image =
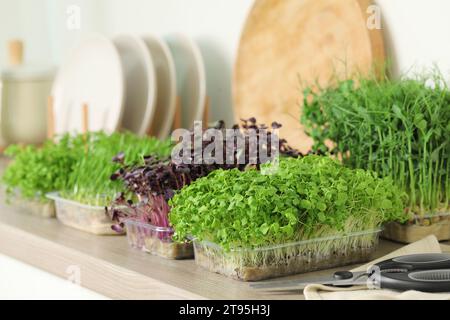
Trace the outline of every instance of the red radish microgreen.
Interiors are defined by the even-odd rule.
[[[195,146],[192,146],[186,162],[180,163],[176,162],[171,159],[162,160],[151,156],[144,158],[145,165],[125,165],[123,154],[115,157],[116,162],[123,164],[111,178],[115,180],[120,180],[124,183],[126,190],[140,200],[136,202],[130,201],[124,194],[120,194],[116,200],[110,214],[113,220],[118,223],[112,228],[121,231],[124,225],[123,220],[127,218],[132,218],[158,226],[169,226],[168,216],[170,208],[167,203],[173,196],[175,191],[179,190],[196,180],[218,169],[235,169],[244,170],[249,162],[250,156],[249,138],[251,129],[256,135],[256,139],[261,141],[267,137],[265,147],[275,147],[273,141],[278,141],[280,156],[297,157],[302,156],[298,151],[288,146],[286,140],[273,138],[275,133],[262,124],[258,124],[255,118],[243,120],[241,126],[236,125],[232,128],[238,131],[245,142],[243,150],[239,150],[237,141],[231,144],[232,151],[226,149],[231,147],[226,142],[227,135],[223,135],[220,152],[231,154],[232,159],[223,163],[195,163]],[[225,130],[225,123],[219,120],[213,128],[219,130]],[[201,150],[205,150],[213,141],[202,141]],[[255,165],[258,169],[261,164],[260,154],[258,149]],[[271,129],[278,129],[281,125],[275,122],[271,124]],[[196,132],[192,129],[189,134],[192,141]],[[239,163],[238,158],[242,156],[245,161]],[[125,152],[125,158],[129,157]]]

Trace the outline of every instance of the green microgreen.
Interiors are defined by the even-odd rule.
[[[338,82],[336,86],[316,91],[305,89],[302,121],[315,143],[313,149],[328,152],[340,158],[347,167],[373,170],[383,176],[390,176],[400,188],[408,194],[409,198],[405,203],[406,209],[412,213],[420,215],[445,211],[449,209],[450,185],[450,93],[442,76],[438,74],[410,79],[389,80],[387,77],[381,80],[370,78],[361,78],[357,81],[347,80]]]
[[[117,194],[124,191],[123,184],[118,181],[114,181],[110,179],[111,175],[120,168],[120,165],[111,160],[120,153],[126,155],[124,160],[127,165],[144,165],[144,156],[151,154],[156,157],[166,157],[170,155],[171,147],[170,141],[161,141],[155,138],[146,137],[142,138],[130,133],[115,133],[108,135],[101,133],[91,133],[88,138],[88,149],[75,163],[70,173],[67,177],[67,182],[59,191],[63,197],[86,204],[101,206],[106,206],[110,204]]]
[[[71,136],[67,134],[56,140],[56,142],[48,141],[41,147],[29,146],[24,147],[16,145],[8,147],[5,153],[13,159],[4,172],[2,181],[10,195],[19,192],[21,196],[27,199],[39,198],[42,202],[46,200],[45,195],[49,192],[58,191],[62,197],[80,202],[84,204],[103,206],[109,205],[111,201],[119,191],[123,191],[122,185],[109,179],[111,175],[119,168],[118,164],[113,162],[112,158],[121,152],[127,153],[126,162],[130,164],[143,164],[143,156],[149,154],[164,157],[170,155],[171,145],[170,141],[160,141],[154,138],[144,137],[142,138],[130,133],[116,133],[109,135],[100,132]]]
[[[74,137],[63,135],[58,142],[48,141],[40,148],[31,145],[27,146],[11,145],[5,150],[5,154],[9,157],[13,158],[12,162],[8,165],[2,177],[2,182],[6,187],[8,195],[16,195],[20,192],[20,196],[26,199],[37,199],[41,201],[46,201],[46,193],[62,189],[66,184],[67,174],[72,171],[76,161],[82,154],[84,142],[82,136]]]
[[[256,170],[240,171],[236,169],[215,171],[177,192],[170,202],[172,209],[169,215],[170,222],[175,230],[174,239],[181,241],[190,235],[200,240],[207,240],[218,244],[225,249],[236,248],[257,247],[377,228],[384,222],[404,218],[401,193],[390,178],[379,179],[374,173],[360,169],[354,170],[343,166],[331,158],[316,156],[308,156],[300,159],[291,158],[281,159],[278,169],[273,174],[265,175]]]

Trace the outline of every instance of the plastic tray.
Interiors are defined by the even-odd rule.
[[[403,243],[411,243],[420,240],[429,235],[435,235],[439,241],[450,240],[450,212],[445,212],[432,215],[426,215],[422,217],[416,216],[410,221],[405,224],[401,224],[397,222],[393,222],[386,224],[382,236],[383,238]]]
[[[32,215],[44,218],[54,218],[56,215],[54,201],[47,199],[41,199],[37,196],[35,199],[31,199],[25,198],[21,196],[21,192],[17,188],[12,194],[8,194],[7,199],[7,203],[12,205],[18,208],[22,211]],[[2,188],[2,192],[6,193],[6,189]]]
[[[56,215],[54,202],[50,200],[46,201],[34,200],[25,199],[17,196],[14,200],[14,205],[28,213],[33,214],[31,215],[38,216],[44,218],[54,218]]]
[[[128,219],[124,221],[126,228],[128,242],[130,246],[167,259],[189,259],[194,257],[194,254],[192,242],[180,243],[173,242],[171,238],[174,232],[172,228],[158,227],[132,219]]]
[[[313,239],[273,246],[263,247],[252,249],[241,249],[226,251],[216,244],[208,242],[194,241],[195,259],[197,264],[213,272],[219,273],[242,281],[255,281],[324,269],[369,261],[378,244],[380,229],[353,233],[347,235]]]
[[[118,233],[111,229],[113,223],[105,211],[105,207],[85,205],[74,201],[61,198],[58,193],[51,193],[46,196],[55,201],[56,213],[57,219],[65,225],[87,232],[98,235],[117,235]]]

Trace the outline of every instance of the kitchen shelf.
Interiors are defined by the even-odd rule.
[[[122,299],[299,299],[304,298],[298,293],[270,294],[253,290],[248,284],[212,273],[198,267],[193,260],[184,260],[176,261],[163,259],[129,247],[125,237],[109,236],[96,236],[64,226],[55,219],[44,219],[26,214],[4,204],[3,197],[0,197],[0,252],[63,278],[71,276],[67,273],[71,266],[80,266],[81,285],[111,298]],[[381,244],[375,255],[380,256],[396,249],[402,245],[382,240]],[[305,277],[323,275],[332,272],[328,270],[302,275]],[[297,274],[288,278],[300,278]]]

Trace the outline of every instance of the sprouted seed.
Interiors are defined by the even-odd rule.
[[[256,281],[281,276],[329,268],[362,262],[369,260],[378,243],[378,230],[367,230],[369,231],[345,235],[340,235],[281,245],[264,247],[253,249],[244,249],[227,251],[214,243],[194,241],[195,257],[197,264],[210,270],[238,279],[246,281]]]

